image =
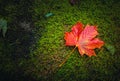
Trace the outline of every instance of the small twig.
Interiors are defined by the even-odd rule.
[[[67,55],[66,59],[58,66],[60,67],[64,64],[74,51],[76,48],[76,47]]]

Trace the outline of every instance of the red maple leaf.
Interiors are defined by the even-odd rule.
[[[79,53],[82,55],[86,54],[87,55],[90,57],[92,56],[96,56],[95,52],[94,51],[95,48],[101,48],[104,44],[104,42],[98,38],[94,38],[98,35],[97,28],[96,26],[85,25],[87,26],[83,29],[83,24],[79,22],[78,22],[72,27],[71,31],[72,30],[71,32],[66,32],[65,35],[64,39],[66,40],[66,46],[74,46],[78,47]]]

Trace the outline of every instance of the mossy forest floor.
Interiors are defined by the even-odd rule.
[[[17,0],[12,2],[5,3],[4,0],[0,1],[1,6],[0,17],[6,19],[8,22],[8,30],[5,37],[2,36],[2,32],[0,32],[0,81],[120,81],[120,25],[120,0],[82,0],[78,1],[75,5],[71,5],[68,0],[36,0],[33,2],[30,0],[25,0],[27,1],[22,0],[17,3]],[[80,55],[77,49],[75,50],[66,62],[61,67],[57,67],[66,59],[66,56],[71,52],[74,47],[69,47],[65,46],[64,33],[67,31],[71,31],[71,27],[78,21],[82,22],[85,26],[87,24],[94,25],[98,25],[99,38],[101,39],[107,44],[111,45],[115,49],[115,53],[110,53],[112,49],[108,50],[104,45],[101,49],[95,49],[96,56],[89,57],[85,55],[83,56]],[[24,21],[30,24],[30,28],[27,29],[20,26],[19,23]],[[53,13],[53,15],[46,17],[44,16],[49,13]]]

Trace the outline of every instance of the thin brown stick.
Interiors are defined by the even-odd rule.
[[[74,51],[76,48],[76,47],[67,55],[66,59],[58,66],[60,67],[64,64]]]

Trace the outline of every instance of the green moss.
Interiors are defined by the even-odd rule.
[[[74,81],[78,80],[87,81],[94,81],[98,80],[102,81],[106,81],[110,80],[111,81],[118,80],[120,75],[118,73],[119,69],[120,71],[118,60],[120,60],[119,56],[117,59],[118,54],[119,55],[118,51],[113,55],[110,54],[104,47],[101,49],[97,49],[96,51],[97,57],[92,57],[90,58],[84,55],[85,56],[80,56],[80,55],[77,50],[77,48],[75,51],[64,65],[60,68],[58,68],[59,65],[66,57],[71,51],[74,47],[66,47],[65,44],[64,38],[64,34],[66,31],[70,31],[71,27],[78,21],[79,21],[86,25],[87,24],[98,25],[99,37],[107,43],[114,45],[116,49],[118,46],[116,41],[119,39],[118,36],[118,31],[115,29],[118,27],[118,23],[116,26],[115,22],[116,21],[111,19],[115,17],[119,18],[119,14],[117,9],[119,3],[116,2],[112,0],[108,1],[110,2],[100,1],[96,0],[96,1],[91,0],[91,1],[88,0],[80,2],[79,7],[77,5],[71,6],[68,2],[67,0],[65,2],[65,0],[61,2],[62,1],[55,2],[48,10],[48,5],[44,5],[43,10],[39,4],[38,2],[36,6],[35,5],[35,10],[36,16],[40,15],[41,16],[35,19],[37,19],[36,26],[42,28],[42,31],[40,30],[37,31],[37,41],[36,48],[35,50],[31,52],[32,58],[31,63],[35,66],[29,66],[30,68],[26,70],[26,73],[30,73],[34,75],[33,76],[39,80],[45,80],[47,79],[55,81],[56,80],[64,81],[65,80]],[[43,16],[49,11],[53,13],[55,15],[46,19],[45,20]],[[29,70],[32,68],[32,72]],[[46,10],[43,12],[44,8]],[[39,38],[38,34],[39,35],[41,36]],[[114,3],[114,8],[113,6]],[[116,14],[118,15],[113,15]]]

